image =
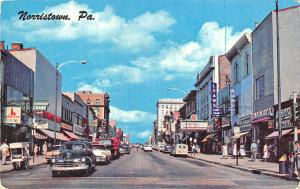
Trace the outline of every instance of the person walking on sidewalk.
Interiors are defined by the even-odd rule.
[[[1,148],[2,160],[2,165],[6,165],[6,159],[9,155],[9,145],[8,147],[7,142],[6,139],[0,147]]]
[[[288,164],[289,162],[288,166],[289,164],[288,171],[288,180],[292,180],[293,178],[295,167],[295,157],[293,153],[289,153],[288,158]]]
[[[300,146],[299,142],[296,141],[295,144],[295,148],[296,146],[295,151],[295,160],[298,173],[298,177],[296,178],[300,179]]]
[[[192,153],[195,158],[196,148],[196,147],[194,143],[193,142],[192,149]]]
[[[42,149],[43,151],[42,150],[44,157],[46,157],[47,149],[47,142],[44,142]]]
[[[228,148],[226,143],[224,143],[224,145],[222,147],[222,154],[223,158],[228,159]]]
[[[253,141],[250,148],[251,152],[252,156],[251,154],[251,158],[254,162],[256,159],[257,150],[257,146],[255,142],[256,141]]]
[[[268,144],[266,143],[263,148],[263,157],[265,162],[267,162],[267,160],[269,157]]]
[[[34,156],[37,157],[38,151],[38,147],[36,143],[34,146]]]

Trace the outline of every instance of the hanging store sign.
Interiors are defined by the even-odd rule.
[[[196,122],[190,121],[181,121],[180,124],[180,130],[185,131],[183,130],[194,131],[207,131],[208,127],[208,122],[206,121],[194,121]]]
[[[4,110],[4,122],[7,124],[21,124],[21,107],[5,107]]]
[[[35,101],[33,103],[33,110],[42,110],[47,111],[47,107],[49,106],[49,103],[45,102]]]
[[[79,125],[74,124],[73,127],[73,131],[74,133],[79,135],[82,136],[84,131],[84,127],[83,127]]]
[[[220,109],[217,105],[217,83],[211,83],[211,97],[212,113],[212,117],[217,117],[222,115],[222,112],[221,107]]]
[[[44,129],[48,129],[49,124],[47,123],[49,123],[47,119],[40,117],[35,117],[37,118],[33,118],[33,127],[35,128]]]

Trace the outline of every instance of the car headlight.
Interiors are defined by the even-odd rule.
[[[86,160],[85,156],[84,158],[83,156],[81,159],[82,162],[85,162]]]
[[[55,159],[51,159],[51,162],[54,163],[55,163]]]
[[[79,159],[74,159],[74,162],[79,162],[81,160]]]
[[[105,156],[106,155],[105,152],[102,152],[102,155]]]

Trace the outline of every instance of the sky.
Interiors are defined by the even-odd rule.
[[[225,50],[225,26],[227,31],[227,51],[233,45],[242,34],[246,32],[251,33],[255,26],[255,22],[260,23],[275,7],[275,0],[135,0],[46,0],[25,0],[5,1],[1,0],[1,38],[9,47],[11,42],[22,42],[25,47],[36,47],[52,64],[65,62],[71,60],[87,60],[88,64],[84,65],[76,64],[69,64],[61,68],[63,80],[62,85],[64,91],[90,90],[94,92],[108,92],[110,96],[110,118],[117,120],[117,126],[130,134],[132,142],[145,142],[152,133],[153,123],[156,117],[156,103],[159,98],[184,98],[184,93],[177,91],[168,91],[167,88],[177,88],[185,90],[193,89],[197,73],[205,66],[210,56],[224,54]],[[53,21],[19,20],[18,11],[26,11],[30,14],[68,14],[71,19],[65,21],[59,20]],[[279,0],[279,7],[284,8],[300,4],[300,0]],[[85,11],[95,19],[92,20],[82,19],[78,21],[79,11]]]

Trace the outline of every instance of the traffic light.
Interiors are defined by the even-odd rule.
[[[293,103],[292,110],[291,114],[292,114],[291,118],[291,122],[295,124],[300,117],[300,109],[299,111],[300,108],[298,104],[297,103]]]

